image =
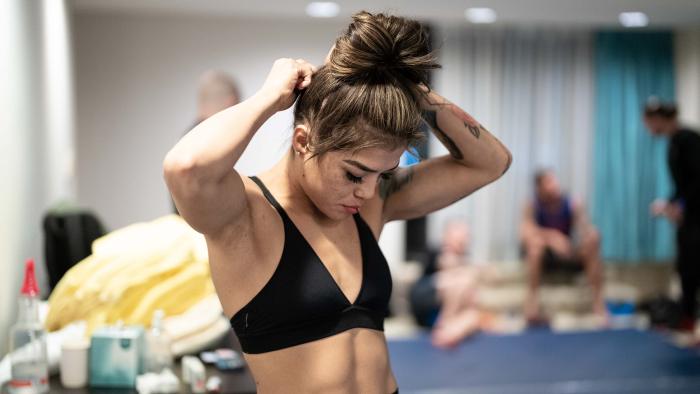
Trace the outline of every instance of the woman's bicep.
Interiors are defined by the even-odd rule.
[[[182,217],[197,231],[204,234],[216,234],[240,220],[249,208],[244,184],[239,174],[233,169],[219,180],[210,180],[204,181],[194,176],[182,173],[178,174],[166,174],[166,180],[176,206]]]

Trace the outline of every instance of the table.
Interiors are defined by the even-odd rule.
[[[214,367],[206,365],[206,372],[207,379],[212,376],[218,376],[222,379],[221,393],[241,394],[256,393],[255,384],[247,365],[243,369],[232,371],[220,371]],[[62,387],[59,375],[55,375],[50,378],[50,394],[81,394],[85,393],[94,394],[133,394],[138,392],[134,389],[100,388],[88,387],[80,389],[69,389]],[[220,342],[214,348],[228,347],[240,351],[240,346],[234,334],[231,332]],[[178,377],[181,377],[181,371],[180,362],[176,361],[175,372]],[[190,393],[185,385],[181,384],[180,393]],[[5,384],[0,391],[4,394],[8,392]]]

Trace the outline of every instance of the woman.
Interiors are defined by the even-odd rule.
[[[355,15],[347,31],[337,39],[325,65],[317,71],[304,60],[278,59],[262,87],[252,98],[217,114],[198,125],[171,150],[164,161],[165,178],[181,215],[207,239],[213,281],[224,309],[237,334],[260,393],[396,393],[397,384],[390,367],[383,325],[391,290],[391,277],[377,241],[385,222],[419,217],[451,204],[498,178],[510,164],[510,152],[467,114],[427,88],[427,70],[438,67],[429,49],[427,34],[417,22],[391,16],[361,12]],[[245,178],[232,169],[258,128],[275,112],[289,108],[297,100],[291,149],[277,164],[257,177]],[[397,168],[401,154],[420,139],[424,119],[448,149],[451,155],[428,160],[409,168]]]

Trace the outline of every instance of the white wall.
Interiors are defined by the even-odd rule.
[[[72,202],[76,197],[75,140],[73,55],[71,46],[69,8],[64,0],[43,0],[42,19],[42,86],[42,96],[45,120],[44,125],[45,173],[51,175],[46,178],[47,186],[46,196],[49,203],[64,202]]]
[[[36,258],[37,276],[42,291],[46,294],[46,280],[42,247],[41,219],[46,209],[58,200],[71,199],[74,195],[71,167],[73,145],[71,79],[69,52],[69,26],[66,3],[60,0],[27,1],[23,0],[0,1],[0,106],[3,110],[0,116],[0,343],[0,356],[7,350],[8,327],[15,319],[17,296],[22,279],[24,259],[31,257]]]
[[[676,32],[675,37],[676,88],[676,94],[680,109],[680,120],[685,124],[693,127],[697,129],[700,128],[700,29],[692,30],[680,30]]]
[[[78,165],[78,195],[81,203],[95,209],[109,228],[113,229],[138,221],[149,220],[171,211],[169,196],[162,178],[162,160],[166,153],[191,126],[195,118],[197,78],[207,69],[216,68],[229,72],[240,82],[243,97],[251,96],[263,82],[273,61],[280,57],[302,57],[316,63],[321,62],[339,30],[338,26],[326,24],[303,25],[286,21],[237,20],[228,18],[110,14],[79,14],[75,15],[75,39],[77,87]],[[239,161],[238,169],[247,175],[270,166],[282,154],[291,130],[291,114],[277,114],[259,132],[250,148]]]
[[[74,16],[74,43],[76,55],[78,196],[80,203],[94,209],[111,230],[139,221],[149,220],[171,211],[170,198],[162,178],[162,160],[166,153],[191,125],[195,117],[195,95],[198,76],[207,69],[215,68],[230,72],[239,82],[243,97],[251,96],[263,82],[273,61],[280,57],[302,57],[316,64],[321,64],[334,39],[346,26],[349,21],[277,20],[256,20],[219,17],[145,14],[139,15],[77,12]],[[291,111],[275,115],[262,127],[236,166],[244,174],[254,174],[272,165],[288,148],[292,120]],[[399,223],[387,227],[382,237],[382,246],[390,263],[403,257],[403,226]]]

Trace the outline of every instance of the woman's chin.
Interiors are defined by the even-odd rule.
[[[353,215],[353,212],[340,205],[335,209],[331,209],[322,211],[321,212],[328,220],[335,221],[341,221]]]

